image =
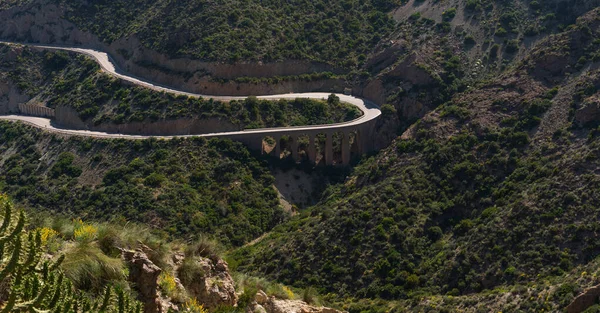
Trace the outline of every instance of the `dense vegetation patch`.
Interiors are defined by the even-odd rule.
[[[127,36],[136,35],[146,47],[175,56],[185,56],[208,60],[230,61],[245,60],[257,60],[276,61],[284,59],[302,59],[319,61],[349,67],[357,65],[379,40],[387,35],[393,27],[393,21],[386,13],[400,3],[396,0],[342,1],[255,1],[179,1],[147,0],[135,1],[121,0],[106,2],[62,1],[67,10],[66,18],[72,21],[82,29],[90,31],[108,43]]]
[[[21,124],[2,122],[0,126],[0,152],[3,156],[0,166],[0,190],[7,193],[20,203],[32,209],[100,220],[128,220],[146,223],[170,235],[195,237],[201,234],[208,234],[227,245],[240,245],[259,236],[283,220],[285,216],[272,185],[274,179],[262,163],[251,156],[242,144],[224,140],[205,140],[201,138],[165,141],[150,140],[138,141],[65,138],[41,132]]]
[[[0,5],[0,9],[7,9],[16,6],[25,5],[33,1],[34,0],[6,0],[1,2]]]

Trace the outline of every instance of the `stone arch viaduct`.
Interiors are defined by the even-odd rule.
[[[51,118],[60,119],[60,110],[55,110],[44,107],[39,108],[33,108],[29,105],[19,105],[21,115],[12,115],[0,116],[0,119],[19,120],[47,130],[66,134],[104,138],[144,139],[152,137],[163,139],[171,139],[177,137],[213,137],[226,138],[242,142],[252,150],[272,154],[279,159],[285,150],[296,162],[303,157],[313,162],[317,162],[319,149],[322,161],[328,165],[334,164],[334,139],[341,143],[339,160],[341,164],[349,164],[352,153],[361,154],[369,152],[374,149],[372,138],[375,120],[381,115],[380,109],[372,101],[342,94],[336,94],[342,101],[357,106],[364,114],[358,118],[348,122],[333,124],[275,128],[270,128],[200,134],[185,134],[157,136],[153,135],[137,135],[119,134],[88,130],[68,129],[55,125]],[[65,50],[84,54],[90,56],[101,66],[102,70],[114,76],[127,82],[160,91],[196,97],[212,98],[216,100],[227,101],[244,99],[244,97],[214,96],[190,93],[157,84],[128,74],[119,69],[111,57],[106,53],[91,49],[53,45],[24,44],[36,49],[53,50]],[[289,94],[260,96],[256,98],[272,100],[302,98],[323,99],[328,97],[330,93],[304,93],[294,94]],[[266,138],[274,144],[268,146],[264,144]],[[5,42],[0,42],[7,44],[22,44]]]
[[[268,153],[280,159],[283,152],[289,152],[289,156],[295,161],[300,161],[303,157],[313,163],[318,161],[318,150],[321,150],[322,160],[326,165],[334,165],[334,151],[333,147],[334,139],[339,139],[340,145],[340,159],[341,164],[346,165],[350,163],[352,153],[359,155],[372,151],[374,149],[371,138],[374,124],[368,122],[357,125],[353,124],[347,125],[344,123],[321,126],[312,126],[292,128],[270,129],[266,132],[262,130],[256,132],[250,131],[243,131],[236,134],[226,134],[217,137],[226,137],[243,143],[253,150],[258,151],[263,154]],[[272,147],[266,147],[264,143],[266,138],[272,139],[275,143],[269,152],[268,149]],[[322,138],[322,142],[318,141]]]

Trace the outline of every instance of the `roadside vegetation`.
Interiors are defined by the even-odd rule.
[[[94,124],[111,123],[120,124],[134,122],[151,122],[181,118],[222,119],[233,124],[240,129],[324,124],[348,121],[358,117],[363,113],[354,106],[333,98],[328,101],[322,100],[302,99],[270,101],[249,97],[244,100],[225,102],[154,91],[147,88],[132,86],[101,72],[96,62],[88,57],[74,53],[58,52],[40,52],[24,47],[15,61],[4,62],[1,69],[9,81],[13,82],[21,92],[35,98],[36,102],[43,102],[52,108],[64,106],[73,108],[83,120]],[[0,46],[0,58],[8,59],[7,55],[17,51],[9,46]]]

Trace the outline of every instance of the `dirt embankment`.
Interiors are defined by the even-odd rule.
[[[4,81],[0,79],[0,114],[6,114],[20,112],[18,107],[19,103],[23,103],[29,100],[29,96],[21,94],[17,87],[8,81]]]

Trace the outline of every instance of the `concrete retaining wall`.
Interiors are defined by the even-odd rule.
[[[139,135],[147,135],[170,136],[196,134],[203,134],[217,132],[224,132],[241,130],[225,118],[210,118],[206,119],[184,118],[169,120],[164,120],[152,121],[148,120],[140,122],[132,122],[124,124],[104,123],[96,125],[91,121],[83,121],[75,110],[69,107],[60,106],[56,110],[56,114],[55,119],[56,123],[62,127],[71,129],[99,131],[118,134]]]
[[[54,118],[55,116],[55,110],[50,108],[39,105],[33,104],[28,104],[22,103],[18,105],[19,109],[19,111],[23,114],[32,116],[43,117]]]

